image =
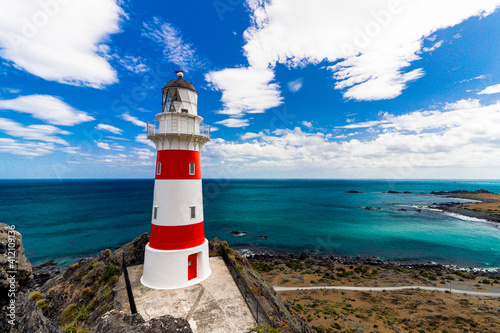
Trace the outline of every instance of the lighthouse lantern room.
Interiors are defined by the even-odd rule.
[[[156,289],[173,289],[185,287],[201,282],[210,275],[208,244],[204,234],[204,225],[200,152],[204,144],[210,140],[210,128],[202,125],[203,118],[197,115],[197,102],[198,94],[193,85],[184,79],[182,71],[176,71],[177,78],[168,82],[162,90],[162,112],[155,116],[156,120],[148,123],[146,136],[155,143],[157,150],[156,170],[151,225],[150,242],[146,245],[143,275],[140,282],[145,286]]]

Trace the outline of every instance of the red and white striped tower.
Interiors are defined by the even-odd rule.
[[[168,82],[162,90],[162,112],[155,116],[157,120],[148,123],[147,137],[155,143],[157,150],[157,158],[150,240],[145,250],[144,270],[140,282],[145,286],[156,289],[176,289],[196,284],[207,278],[211,273],[209,262],[208,243],[204,235],[204,226],[200,153],[204,144],[210,140],[209,127],[199,126],[204,119],[197,115],[197,103],[198,93],[192,84],[183,79],[183,71],[176,71],[178,78]]]

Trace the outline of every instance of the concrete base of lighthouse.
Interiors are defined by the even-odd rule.
[[[204,243],[198,246],[192,248],[179,250],[160,250],[152,248],[148,244],[145,249],[145,256],[143,274],[141,278],[141,282],[144,286],[155,289],[175,289],[187,287],[201,282],[210,276],[211,272],[209,265],[209,252],[207,238]]]

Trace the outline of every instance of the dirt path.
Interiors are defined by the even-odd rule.
[[[307,290],[320,289],[351,290],[356,291],[388,291],[410,289],[420,289],[422,290],[450,292],[450,288],[444,288],[424,286],[407,286],[385,287],[361,287],[339,286],[312,286],[294,287],[274,286],[272,287],[277,291]],[[485,292],[471,291],[467,290],[451,289],[451,293],[464,294],[477,296],[500,297],[500,293]]]

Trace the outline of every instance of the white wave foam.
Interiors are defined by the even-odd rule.
[[[473,222],[487,223],[495,226],[499,228],[500,228],[500,224],[495,222],[490,221],[486,219],[484,219],[473,217],[468,216],[453,212],[443,212],[444,214],[461,220]]]

